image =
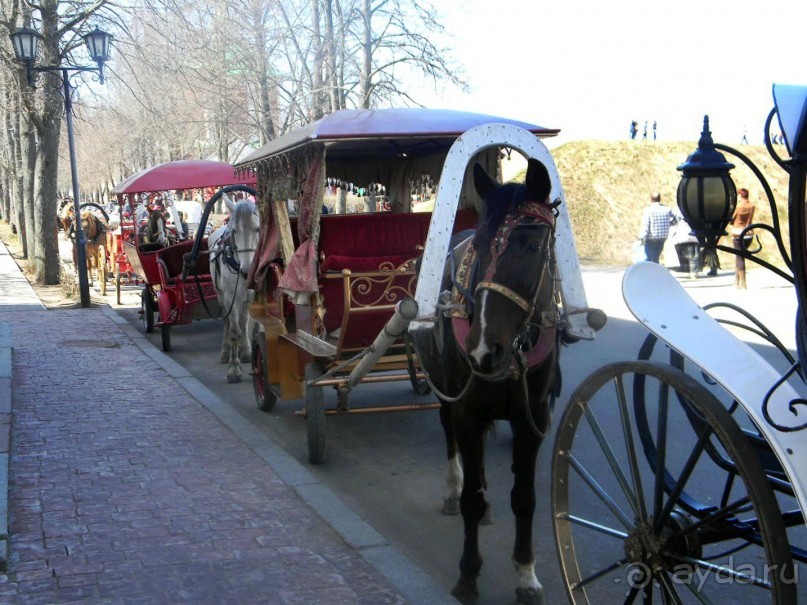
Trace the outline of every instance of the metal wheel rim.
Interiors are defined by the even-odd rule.
[[[676,389],[681,388],[690,396],[710,398],[708,405],[710,415],[713,407],[719,408],[718,416],[723,422],[723,413],[735,428],[725,429],[722,425],[715,429],[715,436],[721,438],[734,434],[742,434],[727,412],[709,392],[690,377],[673,367],[653,362],[627,362],[603,367],[585,380],[571,397],[569,405],[558,428],[553,458],[552,504],[556,543],[570,603],[600,603],[589,598],[587,586],[580,586],[588,581],[593,585],[619,568],[628,569],[626,563],[606,566],[599,575],[580,569],[575,533],[577,528],[582,527],[608,535],[627,544],[630,532],[622,528],[599,526],[592,520],[570,514],[570,476],[578,473],[572,449],[579,424],[587,421],[586,409],[595,395],[618,376],[641,372],[653,377],[672,381]],[[754,503],[765,545],[760,547],[766,554],[767,559],[788,565],[792,574],[793,566],[784,530],[773,495],[756,458],[742,454],[744,471],[752,478],[753,487],[746,486],[746,491]],[[769,593],[773,603],[795,603],[796,593],[794,582],[776,582],[776,595],[772,588]],[[652,585],[648,596],[642,596],[642,590],[635,592],[632,586],[624,594],[624,603],[650,602],[658,584]],[[673,596],[667,597],[667,590],[673,595],[675,587],[660,586],[661,602],[682,602]],[[635,480],[632,467],[625,470],[627,484]],[[721,602],[697,595],[697,603]],[[658,568],[658,578],[671,577],[666,569]],[[699,560],[696,572],[709,563]],[[633,443],[634,459],[640,461]],[[631,580],[626,570],[625,579]],[[761,509],[767,511],[764,515],[760,514]]]

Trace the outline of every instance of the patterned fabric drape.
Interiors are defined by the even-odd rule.
[[[299,202],[299,217],[297,226],[300,244],[285,270],[279,285],[295,304],[308,304],[310,296],[318,292],[317,273],[317,244],[319,233],[319,217],[321,213],[325,184],[325,150],[312,159]]]
[[[257,292],[266,292],[272,285],[267,281],[271,275],[269,269],[271,263],[276,260],[279,254],[279,233],[272,209],[273,199],[271,194],[259,191],[259,199],[264,201],[261,208],[261,226],[256,255],[251,265],[247,280],[247,287]]]

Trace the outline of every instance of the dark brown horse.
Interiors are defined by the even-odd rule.
[[[518,603],[542,603],[542,587],[535,575],[532,530],[535,501],[534,477],[537,453],[550,423],[550,402],[559,384],[558,346],[559,320],[555,291],[554,218],[553,206],[549,203],[550,178],[542,163],[529,159],[526,184],[497,185],[478,164],[473,172],[476,189],[485,200],[486,212],[474,236],[455,249],[456,269],[454,275],[445,275],[441,290],[453,291],[452,303],[433,331],[413,334],[420,360],[441,401],[440,417],[445,432],[449,462],[448,495],[443,505],[446,514],[462,513],[465,535],[458,582],[452,592],[461,602],[478,596],[476,581],[482,566],[478,543],[478,528],[489,509],[485,496],[484,444],[486,432],[498,418],[509,421],[513,434],[513,485],[510,505],[515,516],[516,532],[513,559],[517,573],[516,593]]]

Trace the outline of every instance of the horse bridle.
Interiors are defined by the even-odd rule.
[[[222,237],[217,241],[216,246],[222,248],[214,259],[217,263],[222,256],[226,267],[232,272],[240,275],[246,278],[246,274],[241,269],[241,264],[236,255],[240,252],[255,252],[256,248],[251,248],[239,249],[235,242],[235,231],[228,227]]]
[[[544,306],[548,306],[551,301],[546,301],[546,305],[541,305],[538,299],[544,289],[544,281],[550,272],[550,278],[555,279],[551,274],[553,262],[552,254],[556,213],[555,209],[561,201],[557,201],[551,204],[540,202],[528,202],[519,207],[516,211],[507,215],[491,241],[490,246],[491,259],[487,267],[483,279],[474,288],[474,295],[481,290],[488,290],[505,297],[525,313],[525,318],[512,345],[513,353],[523,373],[526,369],[526,346],[530,339],[530,328],[534,314]],[[546,238],[542,255],[545,260],[539,280],[531,299],[527,299],[508,287],[494,281],[498,261],[508,248],[511,233],[521,227],[534,227],[546,224],[550,229],[550,236]],[[548,314],[544,311],[537,328],[554,328],[558,321],[555,313]],[[554,297],[554,287],[549,294]]]

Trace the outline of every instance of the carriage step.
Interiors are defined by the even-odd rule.
[[[281,335],[280,337],[287,340],[314,357],[321,358],[331,358],[336,356],[337,352],[337,348],[332,344],[304,331],[299,329],[295,332]]]

